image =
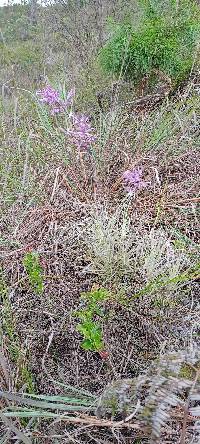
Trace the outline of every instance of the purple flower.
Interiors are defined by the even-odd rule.
[[[124,172],[122,176],[124,180],[125,184],[125,188],[127,192],[131,195],[135,193],[136,191],[146,187],[147,186],[147,182],[146,182],[142,179],[143,169],[140,167],[136,168],[132,169],[134,170],[128,170]]]
[[[65,101],[61,98],[59,92],[51,87],[52,86],[48,85],[46,87],[41,90],[37,91],[36,93],[39,98],[40,102],[46,104],[50,107],[50,111],[52,115],[59,113],[65,112],[67,107],[71,105],[74,97],[75,95],[75,88],[71,89],[68,93]]]
[[[71,140],[76,146],[80,151],[86,151],[90,148],[91,144],[95,142],[96,141],[96,137],[93,133],[93,128],[92,128],[88,117],[84,115],[79,115],[73,114],[72,117],[72,129],[69,129],[67,133],[70,137]]]
[[[36,93],[39,97],[39,101],[40,99],[41,103],[45,103],[51,106],[57,103],[59,103],[60,100],[59,93],[58,91],[54,89],[49,85],[47,86],[41,90],[37,91],[37,93]]]
[[[56,104],[56,105],[51,107],[51,115],[54,115],[61,112],[62,110],[60,106],[58,105],[60,104]]]

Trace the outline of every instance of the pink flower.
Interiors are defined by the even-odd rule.
[[[59,93],[58,91],[54,89],[49,85],[47,86],[41,90],[40,90],[35,93],[39,96],[39,100],[43,103],[45,103],[49,105],[54,105],[55,103],[59,103],[60,100]]]
[[[132,195],[136,191],[146,187],[147,186],[147,182],[145,182],[142,178],[143,170],[141,167],[137,167],[132,170],[128,170],[124,172],[122,176],[124,180],[125,184],[125,188],[128,193]]]
[[[50,113],[53,115],[59,113],[65,112],[67,107],[71,105],[73,101],[73,99],[75,95],[75,88],[71,89],[68,93],[65,101],[61,98],[59,92],[51,87],[52,86],[48,85],[46,87],[41,90],[37,91],[36,94],[39,98],[40,102],[46,104],[50,107]]]
[[[72,142],[81,151],[86,151],[90,148],[91,144],[95,142],[96,141],[96,137],[93,133],[93,128],[92,128],[88,117],[84,115],[79,115],[73,114],[72,117],[72,129],[68,130],[67,134],[69,135]]]

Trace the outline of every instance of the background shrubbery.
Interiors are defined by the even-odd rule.
[[[110,38],[101,51],[100,56],[100,60],[101,64],[105,70],[118,76],[123,75],[138,82],[144,75],[149,75],[158,70],[165,74],[171,78],[173,82],[177,83],[184,79],[191,70],[199,40],[200,32],[200,15],[198,6],[192,1],[184,0],[177,2],[173,0],[168,0],[166,3],[160,0],[151,2],[149,0],[140,2],[143,14],[140,19],[139,24],[128,19],[122,23],[115,25]]]

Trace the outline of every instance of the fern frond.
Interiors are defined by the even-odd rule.
[[[135,411],[134,417],[149,428],[150,425],[151,433],[150,442],[154,444],[160,441],[161,436],[164,429],[178,407],[182,410],[183,414],[188,414],[193,420],[194,424],[195,434],[200,433],[200,382],[198,376],[198,372],[200,372],[200,350],[194,348],[173,353],[169,353],[163,356],[152,364],[145,374],[141,375],[134,379],[120,380],[114,382],[108,386],[100,398],[97,411],[97,414],[104,415],[112,411],[112,415],[117,414],[130,414],[132,419],[131,412]],[[140,405],[139,409],[135,409],[136,405]]]

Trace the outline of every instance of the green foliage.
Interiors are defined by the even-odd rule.
[[[14,409],[9,407],[5,411],[5,416],[10,418],[14,417],[23,418],[62,418],[66,414],[76,412],[85,412],[89,411],[94,412],[97,404],[97,397],[85,391],[69,386],[65,386],[68,391],[67,396],[51,395],[37,395],[33,393],[14,394],[14,393],[0,391],[0,396],[3,398],[20,405],[24,405],[24,407],[20,407],[16,406]]]
[[[76,316],[78,317],[80,322],[77,327],[77,331],[83,335],[84,339],[82,342],[82,348],[86,350],[97,351],[101,351],[104,349],[104,345],[102,335],[102,331],[100,323],[96,319],[96,317],[103,317],[104,315],[102,308],[102,303],[106,301],[110,296],[109,292],[105,289],[100,289],[89,292],[81,294],[81,298],[84,302],[84,307],[80,310],[76,312]]]
[[[28,275],[29,280],[32,288],[37,294],[42,294],[44,288],[43,277],[43,271],[41,266],[39,262],[39,259],[38,254],[31,252],[27,252],[23,260],[23,264]]]
[[[141,6],[144,10],[143,18],[137,28],[132,23],[128,22],[116,25],[114,33],[108,42],[102,49],[100,53],[100,62],[105,71],[115,74],[118,76],[122,74],[131,79],[138,81],[146,75],[150,75],[156,72],[160,72],[170,77],[175,84],[184,79],[192,67],[195,50],[199,41],[200,33],[200,14],[198,6],[192,1],[184,0],[177,2],[170,0],[167,3],[160,0],[156,2],[143,1]]]
[[[84,339],[82,342],[82,348],[85,350],[97,351],[101,351],[103,348],[103,346],[102,333],[100,325],[94,321],[90,321],[87,315],[87,317],[82,315],[81,324],[78,325],[77,330],[78,331],[83,335]]]

